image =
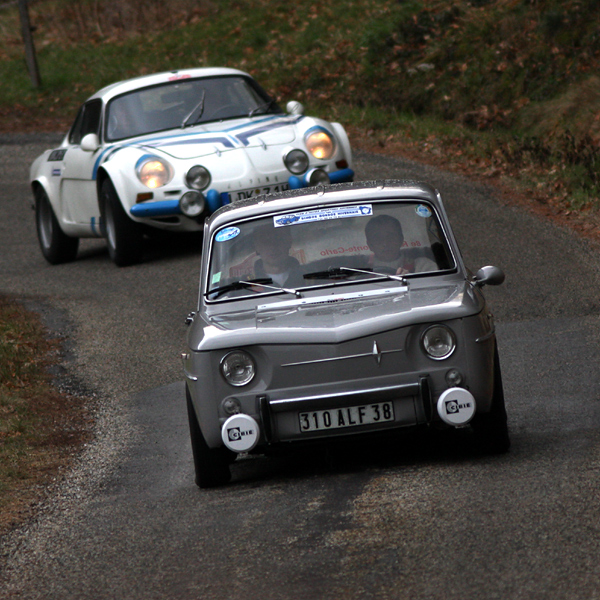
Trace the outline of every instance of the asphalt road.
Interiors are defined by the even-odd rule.
[[[513,446],[509,455],[477,458],[442,441],[408,439],[396,446],[280,459],[253,458],[235,464],[233,484],[217,490],[199,490],[194,486],[179,359],[184,343],[186,314],[195,307],[199,253],[194,243],[150,249],[146,263],[118,270],[109,260],[102,241],[85,241],[76,262],[52,268],[39,254],[26,182],[28,164],[48,143],[30,139],[0,147],[0,292],[18,295],[43,314],[49,325],[66,337],[66,378],[97,394],[98,437],[85,450],[72,473],[51,492],[38,519],[2,542],[4,581],[0,586],[0,596],[27,599],[327,599],[331,598],[424,599],[600,599],[600,260],[597,248],[505,202],[493,188],[414,163],[360,153],[355,161],[358,178],[404,177],[428,180],[440,188],[467,263],[474,269],[490,263],[503,267],[508,278],[502,287],[486,289],[495,314]]]

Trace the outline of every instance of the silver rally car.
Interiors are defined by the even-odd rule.
[[[419,426],[472,429],[474,442],[485,452],[506,452],[510,446],[494,322],[480,288],[503,283],[504,273],[497,267],[487,266],[472,274],[464,265],[439,193],[427,184],[403,181],[379,181],[325,186],[260,197],[223,207],[206,222],[198,308],[188,318],[187,350],[183,353],[188,414],[197,484],[202,488],[226,483],[230,478],[230,465],[239,453],[262,453],[304,442],[370,434],[388,434]]]

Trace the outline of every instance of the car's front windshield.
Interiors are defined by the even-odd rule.
[[[242,76],[222,76],[178,80],[161,85],[137,90],[114,98],[107,105],[105,121],[105,137],[107,141],[115,141],[165,130],[187,127],[202,123],[269,113],[278,113],[282,111],[253,80]]]
[[[233,223],[216,231],[212,238],[206,297],[210,301],[252,296],[279,291],[293,293],[310,288],[368,281],[387,276],[395,278],[417,276],[445,271],[455,268],[454,259],[433,207],[418,201],[386,201],[377,203],[351,204],[286,213]]]

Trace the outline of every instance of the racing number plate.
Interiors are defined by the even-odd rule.
[[[229,193],[230,201],[237,201],[257,196],[263,194],[267,194],[281,192],[289,189],[288,182],[271,185],[265,185],[258,187]]]
[[[343,428],[389,421],[394,421],[394,414],[393,405],[390,401],[381,403],[359,406],[299,413],[300,432],[318,431],[323,430]]]

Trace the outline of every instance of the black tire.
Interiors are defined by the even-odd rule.
[[[140,225],[128,217],[121,203],[112,183],[109,179],[105,179],[101,186],[100,203],[100,208],[102,220],[102,232],[106,239],[110,257],[117,266],[128,266],[141,262],[142,254],[143,233]]]
[[[497,347],[495,347],[494,356],[494,389],[491,409],[489,413],[477,415],[473,418],[472,426],[474,433],[476,446],[481,451],[487,454],[499,454],[507,452],[511,445],[509,433],[499,358]]]
[[[35,214],[37,234],[41,251],[45,259],[51,264],[55,265],[75,260],[77,254],[79,243],[79,238],[67,236],[62,230],[46,193],[43,188],[38,187],[35,191]]]
[[[201,431],[189,392],[186,385],[186,399],[192,449],[195,471],[195,483],[201,488],[207,488],[220,486],[229,482],[231,478],[231,474],[229,466],[235,457],[234,453],[224,447],[213,449],[208,447]]]

